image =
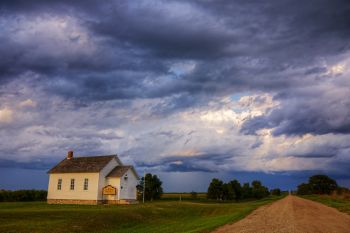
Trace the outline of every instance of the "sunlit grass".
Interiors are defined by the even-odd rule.
[[[270,197],[261,200],[236,203],[216,203],[181,201],[159,201],[143,204],[124,206],[91,206],[69,205],[49,205],[43,202],[15,203],[0,203],[0,232],[110,232],[172,232],[207,232],[221,225],[241,219],[259,206],[270,203],[281,197]]]
[[[340,196],[321,195],[303,195],[299,197],[302,197],[311,200],[319,202],[329,206],[337,209],[342,212],[344,212],[348,214],[350,214],[350,199],[345,199]]]

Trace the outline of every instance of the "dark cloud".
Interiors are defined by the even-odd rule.
[[[270,112],[265,115],[255,117],[246,121],[243,125],[241,131],[246,134],[255,134],[257,130],[267,128],[273,128],[273,136],[286,135],[292,136],[295,135],[303,135],[309,133],[316,135],[321,135],[330,133],[339,134],[350,134],[350,93],[346,89],[342,92],[340,91],[336,93],[326,94],[322,89],[323,93],[318,93],[317,96],[310,96],[311,92],[305,93],[300,93],[301,96],[292,99],[284,97],[280,106],[271,110]]]
[[[54,165],[56,161],[52,160],[41,160],[26,162],[17,162],[12,160],[6,159],[0,159],[0,167],[3,168],[19,168],[26,169],[41,170],[45,170],[50,168]]]
[[[136,46],[140,49],[149,51],[156,56],[167,58],[183,58],[187,59],[202,58],[214,58],[228,52],[225,48],[234,41],[234,37],[223,28],[221,30],[219,23],[216,27],[216,17],[210,20],[211,15],[207,15],[190,4],[185,4],[181,5],[174,2],[167,4],[148,4],[142,3],[130,5],[126,4],[117,4],[112,12],[102,19],[96,22],[91,22],[91,29],[95,32],[107,37],[111,39],[113,44],[122,44],[126,46]],[[193,10],[192,14],[182,14],[181,10],[187,10],[183,8]]]
[[[68,1],[2,1],[1,8],[6,14],[6,20],[15,20],[17,16],[24,15],[29,22],[35,19],[30,12],[40,15],[49,14],[42,18],[54,16],[58,18],[66,16],[78,18],[75,23],[85,30],[92,43],[98,46],[92,54],[86,54],[83,47],[74,53],[62,52],[60,56],[55,56],[54,47],[45,48],[40,46],[41,41],[31,41],[32,46],[11,41],[4,34],[0,51],[5,55],[0,64],[1,76],[3,80],[15,79],[19,74],[29,71],[42,74],[49,79],[48,92],[71,98],[93,101],[120,99],[161,97],[189,93],[194,96],[208,92],[218,96],[239,90],[274,90],[279,88],[303,85],[305,80],[282,73],[288,69],[293,69],[312,65],[316,56],[327,56],[347,51],[349,44],[349,10],[344,1],[337,1],[311,1],[301,7],[293,1],[243,2],[224,3],[220,2],[193,2],[189,3],[180,1],[126,3],[109,1],[101,4],[95,1],[74,2]],[[165,80],[172,62],[191,59],[197,62],[196,71],[180,79],[164,83],[159,83],[159,77]],[[71,35],[67,32],[67,38],[71,47],[82,38],[78,35]],[[315,73],[315,69],[311,68],[303,72],[309,75]],[[58,42],[56,49],[59,50],[63,42]],[[146,82],[155,82],[159,85],[147,85]]]
[[[338,154],[341,149],[342,148],[331,146],[325,144],[318,147],[314,147],[311,151],[307,151],[296,153],[291,153],[293,157],[302,158],[330,158],[334,157]]]
[[[162,171],[171,172],[217,172],[217,171],[206,168],[205,168],[198,166],[194,166],[191,164],[181,164],[171,163]]]
[[[0,4],[0,109],[12,108],[13,115],[9,122],[1,125],[1,158],[12,152],[13,156],[21,157],[28,153],[45,156],[47,150],[56,158],[68,148],[80,148],[82,154],[98,154],[107,150],[119,149],[121,140],[127,144],[123,149],[140,159],[139,166],[158,168],[163,171],[186,172],[196,171],[213,172],[231,162],[234,153],[223,153],[208,145],[199,156],[186,157],[167,153],[166,158],[158,158],[164,151],[160,148],[150,148],[153,142],[161,138],[166,138],[163,148],[177,142],[186,149],[208,138],[200,133],[207,125],[195,128],[195,137],[185,137],[184,133],[192,130],[189,124],[185,130],[170,128],[174,122],[166,118],[186,109],[205,107],[210,110],[215,108],[211,103],[221,98],[243,93],[253,94],[262,93],[274,96],[274,101],[280,103],[260,115],[246,120],[241,129],[242,134],[256,135],[260,129],[272,129],[273,136],[333,135],[335,139],[350,133],[350,94],[347,73],[330,74],[330,67],[346,59],[350,49],[350,6],[347,0],[313,0],[301,3],[293,0],[253,1],[136,1],[101,1],[2,0]],[[338,159],[347,150],[339,145],[310,145],[309,149],[288,155],[308,159]],[[18,103],[30,98],[39,102],[35,109],[24,111]],[[250,140],[246,147],[253,151],[263,148],[264,140]],[[4,167],[28,167],[37,165],[23,165],[0,160]],[[254,106],[267,104],[264,95],[254,98]],[[107,130],[124,128],[119,136]],[[342,169],[348,168],[347,159],[342,163]],[[335,168],[340,164],[333,162],[328,169]],[[106,149],[111,140],[116,144]],[[240,106],[249,110],[251,106]]]
[[[182,156],[174,155],[168,156],[156,162],[148,162],[150,163],[145,162],[137,163],[137,166],[142,167],[151,168],[155,168],[155,167],[159,168],[163,171],[172,172],[218,172],[217,167],[226,163],[230,162],[232,158],[232,154],[228,153],[200,153],[202,154],[191,156]]]

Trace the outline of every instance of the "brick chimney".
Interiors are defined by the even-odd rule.
[[[73,151],[68,151],[67,156],[67,158],[68,160],[73,158]]]

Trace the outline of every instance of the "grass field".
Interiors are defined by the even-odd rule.
[[[337,209],[348,214],[350,214],[350,200],[339,197],[326,195],[303,195],[299,197],[302,197],[311,200],[319,202],[329,206]]]
[[[162,200],[180,200],[180,196],[181,198],[181,200],[205,200],[206,198],[206,193],[197,193],[197,197],[195,198],[194,199],[191,195],[191,193],[164,193],[162,196]]]
[[[282,197],[271,197],[260,200],[236,203],[216,203],[181,201],[159,201],[150,203],[126,206],[89,206],[67,205],[49,205],[43,202],[30,202],[0,203],[0,232],[52,232],[50,233],[60,232],[150,232],[154,233],[159,232],[207,232],[221,225],[241,219],[259,206],[273,202]]]

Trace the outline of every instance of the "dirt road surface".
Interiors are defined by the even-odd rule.
[[[225,233],[229,232],[236,233],[350,233],[350,216],[335,209],[316,202],[311,201],[294,196],[290,195],[267,206],[260,207],[245,218],[235,223],[226,225],[214,231],[213,233]]]

